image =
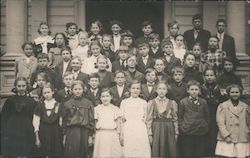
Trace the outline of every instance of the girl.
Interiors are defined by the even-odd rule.
[[[41,146],[41,151],[40,156],[56,157],[60,157],[62,152],[62,132],[61,128],[62,124],[61,109],[62,108],[60,104],[55,100],[53,96],[54,94],[54,90],[51,86],[50,84],[45,84],[47,85],[44,85],[42,90],[42,94],[44,98],[44,101],[35,108],[33,119],[33,125],[36,138],[35,145],[40,148]]]
[[[36,58],[39,53],[45,53],[47,54],[49,50],[49,49],[53,47],[54,41],[52,37],[50,36],[51,32],[50,32],[48,24],[45,22],[41,22],[39,26],[38,33],[39,33],[39,37],[38,37],[34,40],[35,50],[36,51],[34,51]]]
[[[93,41],[94,40],[98,40],[100,42],[102,41],[102,37],[103,27],[102,23],[98,20],[94,21],[91,23],[91,24],[89,36],[90,36],[89,38],[89,42]]]
[[[81,58],[82,64],[87,57],[88,59],[88,53],[89,49],[88,42],[88,35],[86,31],[82,31],[78,33],[78,39],[79,43],[77,47],[73,50],[72,49],[72,54],[73,58],[75,56],[79,56]]]
[[[149,123],[147,126],[150,132],[151,137],[153,138],[152,145],[152,156],[154,157],[169,158],[167,157],[175,158],[176,156],[176,144],[178,133],[178,127],[177,106],[176,102],[167,98],[166,97],[167,92],[168,92],[166,83],[161,81],[157,84],[157,86],[156,91],[158,96],[154,99],[149,101],[148,106],[148,117],[147,119]]]
[[[151,156],[151,152],[149,140],[152,134],[148,130],[147,132],[146,120],[147,102],[139,97],[141,90],[141,84],[138,80],[134,80],[129,87],[130,92],[131,96],[129,98],[125,99],[121,102],[121,110],[123,117],[123,137],[121,137],[121,141],[124,142],[124,156],[127,157],[137,157],[150,158]]]
[[[90,51],[92,55],[88,58],[87,58],[83,64],[82,68],[82,72],[86,73],[87,74],[95,73],[99,71],[98,70],[96,66],[98,56],[102,56],[101,54],[102,48],[101,50],[102,46],[101,43],[97,40],[95,40],[91,42],[89,47],[90,49]],[[106,69],[109,71],[111,71],[111,63],[109,59],[107,59],[109,67]]]
[[[26,42],[22,45],[22,49],[24,52],[25,56],[19,58],[16,63],[16,77],[26,77],[28,81],[30,80],[31,76],[32,73],[36,70],[37,66],[37,60],[33,55],[34,49],[34,45],[30,42]]]
[[[63,111],[65,131],[63,140],[65,148],[64,149],[64,157],[68,158],[77,157],[82,158],[86,158],[88,155],[88,146],[93,144],[92,143],[92,137],[95,126],[94,119],[94,113],[93,106],[92,102],[85,98],[83,95],[85,88],[85,87],[82,81],[77,80],[72,82],[72,89],[73,97],[68,101],[64,104],[64,109]]]
[[[134,48],[134,37],[133,33],[129,30],[125,30],[121,35],[121,45],[124,45],[128,47],[129,49],[129,54],[131,55],[135,55],[136,57],[137,53],[137,50],[135,46]]]
[[[66,32],[69,43],[69,46],[71,49],[72,50],[76,48],[78,44],[78,37],[77,32],[78,34],[78,28],[76,24],[77,23],[70,22],[68,23],[66,23],[66,29],[65,33]]]
[[[111,87],[114,81],[114,76],[112,72],[107,71],[107,68],[109,68],[108,62],[108,58],[104,56],[100,56],[97,58],[97,62],[96,67],[98,68],[98,72],[97,73],[100,77],[100,88],[107,87],[105,88],[110,87]]]
[[[186,52],[186,48],[184,40],[184,36],[182,34],[178,34],[175,38],[174,53],[175,57],[180,59],[183,64],[183,62],[184,56]]]
[[[195,56],[195,65],[196,69],[203,73],[206,67],[205,60],[205,52],[204,54],[203,49],[200,43],[198,42],[194,44],[192,51]]]
[[[106,88],[101,91],[101,97],[100,97],[102,104],[100,104],[96,107],[94,108],[96,124],[96,130],[95,139],[94,152],[93,156],[94,158],[107,157],[113,157],[117,158],[122,157],[122,150],[121,145],[119,141],[119,137],[121,134],[120,109],[112,104],[110,103],[112,98],[112,96],[110,90]]]
[[[54,67],[59,64],[62,60],[61,53],[62,48],[68,45],[68,41],[67,38],[64,33],[56,33],[55,36],[55,40],[54,47],[49,50],[49,65],[53,67]]]
[[[242,89],[239,85],[233,84],[227,87],[227,92],[229,95],[229,100],[226,101],[220,104],[217,110],[216,118],[219,129],[215,154],[220,156],[229,157],[245,157],[250,156],[250,138],[249,133],[250,129],[247,125],[247,121],[246,119],[248,114],[247,113],[248,105],[241,101],[240,102],[240,97],[242,94]]]
[[[14,89],[15,95],[8,98],[5,102],[2,109],[1,116],[2,123],[1,121],[2,128],[1,126],[2,137],[1,141],[2,145],[2,155],[8,157],[31,157],[31,153],[34,142],[34,134],[33,130],[32,123],[33,114],[36,103],[32,98],[27,96],[27,89],[28,83],[26,78],[22,77],[17,77],[14,83],[15,88]]]

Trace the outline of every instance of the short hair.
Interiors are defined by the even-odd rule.
[[[125,77],[125,72],[121,70],[116,70],[118,71],[115,71],[114,75],[115,77],[120,73],[124,74]]]
[[[110,25],[111,27],[116,24],[119,25],[120,28],[124,27],[123,26],[122,22],[118,20],[112,20],[111,22],[110,20]]]
[[[38,30],[37,30],[40,35],[41,33],[40,28],[42,25],[46,25],[49,29],[49,27],[48,23],[43,21],[43,22],[40,23],[39,26]],[[51,32],[48,28],[48,35],[52,34],[51,33]]]
[[[80,80],[75,80],[72,82],[71,89],[75,88],[74,87],[74,86],[79,84],[79,86],[80,84],[84,91],[86,90],[86,85]]]
[[[156,75],[156,70],[152,68],[147,68],[145,71],[145,75],[149,73],[154,72]]]
[[[140,84],[141,86],[141,82],[142,81],[138,80],[134,79],[136,80],[132,80],[128,86],[128,88],[132,88],[130,87],[134,84]]]
[[[135,60],[136,63],[137,61],[137,57],[134,55],[129,55],[127,59],[128,60],[131,58]]]
[[[219,23],[222,22],[225,24],[226,27],[227,24],[225,19],[219,19],[216,21],[216,25],[217,27]]]
[[[113,95],[110,88],[104,87],[106,88],[102,88],[100,91],[100,95],[101,94],[105,92],[108,92],[113,98]]]
[[[217,76],[215,69],[211,68],[213,67],[208,67],[204,70],[203,74],[205,77],[206,72],[209,71],[213,71],[214,75]]]
[[[156,87],[157,89],[160,84],[164,84],[166,87],[168,91],[169,86],[170,85],[168,85],[166,80],[163,80],[159,81],[156,85]]]
[[[42,88],[42,92],[45,88],[49,88],[54,92],[55,91],[55,87],[49,82],[45,83],[45,84]]]
[[[112,41],[112,35],[108,34],[107,35],[106,33],[102,35],[103,38],[102,39],[103,41],[104,37],[109,37]]]
[[[44,53],[39,53],[37,56],[38,61],[40,59],[47,59],[49,62],[49,58],[48,54]]]
[[[199,86],[201,86],[199,82],[195,80],[191,80],[189,81],[188,81],[187,85],[187,89],[188,89],[192,86],[198,86],[200,90],[201,87]]]
[[[199,19],[199,20],[203,21],[203,19],[201,15],[200,14],[196,14],[192,17],[192,21]]]
[[[217,39],[218,43],[219,42],[219,38],[215,35],[213,35],[209,37],[209,39],[213,38]]]
[[[149,43],[145,40],[142,41],[137,44],[137,46],[138,48],[146,46],[146,47],[150,48]]]
[[[34,51],[34,44],[32,42],[28,41],[26,42],[24,42],[21,47],[23,51],[26,45],[30,45]]]
[[[123,45],[122,44],[118,50],[118,53],[122,51],[128,52],[129,50],[128,46]]]
[[[84,35],[88,38],[88,33],[85,31],[81,31],[78,33],[78,37],[83,34]]]
[[[100,40],[92,40],[90,43],[89,48],[92,49],[90,48],[94,45],[100,46],[98,47],[102,48],[102,46],[100,42],[98,41]]]
[[[82,61],[80,56],[74,56],[73,58],[72,56],[72,61],[76,59],[82,64]]]
[[[201,43],[199,42],[195,42],[195,45],[194,43],[192,50],[194,47],[195,46],[199,46],[201,48],[201,52],[205,51],[204,50]]]
[[[121,37],[124,37],[122,38],[126,37],[130,37],[134,38],[134,34],[129,30],[125,30],[121,33]]]
[[[69,28],[69,27],[74,26],[76,26],[76,32],[78,28],[76,23],[72,22],[68,22],[68,24],[67,22],[65,26],[67,31]]]
[[[103,31],[103,27],[102,23],[98,20],[93,20],[95,21],[91,22],[90,28],[91,30],[92,24],[97,24],[97,25],[100,29],[100,33],[104,32]]]
[[[68,46],[64,46],[66,47],[62,47],[61,52],[61,53],[66,50],[67,51],[71,54],[72,54],[71,48]]]
[[[172,45],[173,47],[173,43],[169,40],[164,40],[161,44],[161,49],[162,49],[167,45]]]
[[[91,73],[89,76],[89,80],[92,78],[97,78],[100,82],[100,76],[96,73]]]
[[[236,84],[232,84],[226,87],[226,89],[227,95],[228,93],[228,96],[232,88],[238,88],[240,92],[240,95],[242,95],[243,91],[243,89],[240,85]]]
[[[44,72],[39,72],[41,73],[36,74],[35,79],[36,81],[38,76],[39,76],[43,78],[43,80],[44,78],[46,82],[49,82],[49,78],[48,74]]]
[[[62,35],[66,46],[67,45],[68,45],[69,42],[68,39],[65,34],[61,32],[57,32],[54,37],[54,42],[56,45],[56,38],[58,35]]]
[[[142,27],[144,27],[150,25],[152,28],[153,26],[151,25],[153,25],[151,21],[147,20],[148,21],[143,21],[142,23]]]
[[[176,73],[180,73],[184,75],[185,73],[184,68],[180,66],[174,66],[176,67],[172,68],[171,72],[171,76],[172,76]]]
[[[149,40],[158,39],[160,42],[160,38],[159,34],[155,33],[151,33],[149,36]]]
[[[191,51],[187,51],[184,56],[184,62],[189,54],[190,55],[194,56],[195,59],[195,54]]]
[[[170,30],[170,28],[171,28],[175,25],[177,25],[178,30],[179,28],[179,23],[176,21],[172,21],[174,22],[170,22],[166,25],[168,26],[168,30]]]
[[[64,78],[68,76],[69,76],[74,74],[70,71],[66,71],[63,76],[63,78]]]
[[[233,66],[233,69],[235,69],[236,65],[235,60],[234,62],[233,58],[229,57],[225,57],[225,59],[224,57],[222,63],[223,67],[226,61],[228,62],[231,62]]]

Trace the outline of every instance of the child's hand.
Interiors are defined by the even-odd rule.
[[[92,136],[89,136],[88,139],[89,146],[93,146],[93,140]]]
[[[150,135],[148,136],[149,140],[149,143],[152,144],[153,140],[153,139],[152,135]]]
[[[232,141],[230,136],[231,135],[227,136],[225,140],[227,143],[231,143]]]
[[[37,140],[36,138],[35,144],[39,149],[41,147],[41,143],[39,137]]]

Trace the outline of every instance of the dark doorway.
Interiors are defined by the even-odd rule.
[[[164,7],[163,2],[161,2],[153,1],[155,2],[137,1],[90,1],[90,0],[86,2],[86,10],[87,30],[89,30],[91,22],[95,20],[100,20],[104,26],[105,32],[110,33],[111,31],[109,22],[112,20],[119,20],[123,23],[124,27],[122,28],[127,29],[128,29],[132,31],[136,37],[142,36],[142,32],[141,30],[142,26],[142,22],[146,20],[150,20],[153,24],[154,30],[154,32],[159,33],[162,38],[164,32],[163,19],[163,13]]]

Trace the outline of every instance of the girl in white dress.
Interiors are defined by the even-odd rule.
[[[121,113],[119,108],[110,103],[112,98],[112,96],[110,93],[110,89],[106,88],[102,89],[100,98],[102,102],[102,104],[100,104],[96,107],[94,109],[94,115],[96,122],[96,128],[95,141],[93,157],[96,158],[118,158],[123,157],[121,143],[120,145],[119,139],[121,128],[121,123],[120,119]]]
[[[147,158],[151,157],[150,141],[152,141],[152,140],[151,136],[148,136],[148,130],[146,124],[146,116],[147,102],[139,97],[139,95],[141,91],[141,84],[137,81],[133,81],[129,87],[131,95],[130,98],[124,99],[121,103],[121,111],[123,115],[123,136],[121,141],[123,141],[124,145],[124,156],[129,158],[134,157]]]

